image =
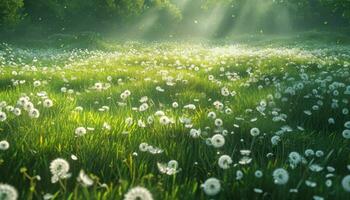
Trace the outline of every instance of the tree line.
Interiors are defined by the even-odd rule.
[[[288,9],[295,25],[301,24],[308,26],[311,24],[319,26],[323,24],[344,25],[348,25],[350,20],[350,0],[0,0],[0,28],[3,30],[14,30],[21,27],[30,26],[37,26],[51,28],[52,30],[73,29],[77,29],[88,30],[94,28],[108,27],[112,24],[126,24],[137,21],[145,17],[145,13],[155,12],[160,16],[157,23],[162,24],[166,27],[173,26],[186,20],[188,13],[196,13],[209,12],[219,4],[227,6],[226,15],[222,23],[225,25],[232,25],[236,21],[231,17],[239,14],[247,3],[254,3],[254,1],[261,1],[265,3],[273,4],[274,8],[277,10],[281,7]]]

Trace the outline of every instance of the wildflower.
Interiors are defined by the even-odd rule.
[[[129,117],[125,119],[125,123],[127,126],[131,126],[133,123],[133,118]]]
[[[0,122],[2,122],[6,120],[7,118],[7,117],[6,113],[0,111]]]
[[[165,90],[159,86],[158,87],[157,85],[156,90],[160,92],[164,92]]]
[[[59,90],[63,93],[66,93],[67,92],[67,88],[65,87],[63,87]]]
[[[278,185],[283,185],[287,183],[289,179],[289,175],[287,171],[286,170],[282,168],[279,168],[274,170],[273,175],[274,183]]]
[[[55,183],[61,179],[66,179],[70,177],[71,175],[72,174],[68,173],[69,171],[69,167],[70,169],[69,163],[65,160],[61,158],[58,158],[54,160],[50,163],[50,171],[52,175],[51,182],[54,183]]]
[[[344,127],[348,129],[350,129],[350,121],[348,121],[344,123]]]
[[[222,88],[221,89],[221,94],[224,96],[229,96],[230,94],[230,90],[229,92],[228,88],[224,87]]]
[[[237,170],[236,173],[236,180],[241,180],[242,179],[244,175],[242,171],[241,170]]]
[[[145,128],[146,126],[146,125],[142,120],[138,120],[138,123],[137,123],[140,128]]]
[[[34,87],[39,87],[41,84],[41,82],[39,81],[34,81],[33,83]]]
[[[232,113],[232,109],[228,108],[226,108],[225,111],[226,114],[228,115]]]
[[[28,113],[30,118],[39,118],[40,114],[40,112],[36,109],[34,108],[28,111],[30,112]]]
[[[209,112],[208,114],[208,118],[215,119],[216,117],[216,113],[214,112]]]
[[[305,153],[305,156],[309,157],[314,155],[315,154],[313,150],[311,149],[306,149],[304,155]]]
[[[345,139],[350,139],[350,130],[348,129],[347,129],[343,131],[342,134]]]
[[[165,113],[163,111],[159,110],[160,111],[156,111],[155,114],[157,116],[162,117],[160,116],[165,116]]]
[[[157,147],[154,147],[150,145],[148,145],[147,150],[149,153],[154,154],[159,154],[163,152],[163,150]]]
[[[149,107],[147,103],[143,103],[139,108],[140,113],[141,112],[146,111]]]
[[[223,169],[228,169],[233,162],[230,156],[227,155],[223,155],[219,158],[218,163],[219,167]]]
[[[344,190],[348,192],[350,192],[350,175],[348,175],[343,178],[341,183]]]
[[[215,178],[211,178],[207,179],[204,183],[203,185],[202,183],[202,187],[205,193],[206,194],[210,196],[213,196],[219,193],[221,189],[221,185],[219,180]]]
[[[324,200],[324,198],[320,196],[314,195],[313,198],[313,200]]]
[[[249,156],[251,154],[251,150],[240,150],[240,154],[244,156]]]
[[[50,99],[45,99],[43,103],[43,106],[47,108],[49,108],[53,106],[53,101]]]
[[[6,140],[2,140],[1,142],[0,140],[0,150],[5,150],[9,149],[10,145]]]
[[[148,146],[150,146],[146,143],[142,143],[139,145],[139,149],[141,152],[145,152],[148,151]]]
[[[24,110],[29,111],[35,108],[34,107],[34,106],[32,102],[29,101],[27,102],[23,105]]]
[[[196,106],[193,104],[189,104],[184,106],[185,109],[194,110],[196,109]]]
[[[261,170],[257,170],[258,171],[255,171],[254,175],[256,176],[254,177],[261,178],[263,176],[263,172]]]
[[[251,163],[252,160],[253,159],[247,156],[244,156],[240,159],[239,164],[243,165],[247,165],[247,164]]]
[[[295,152],[291,152],[289,155],[289,161],[293,167],[294,166],[295,166],[299,164],[300,163],[302,159],[299,153]]]
[[[120,97],[121,99],[126,100],[131,94],[132,93],[128,90],[126,90],[122,93],[121,93]]]
[[[18,196],[18,193],[16,189],[12,186],[8,184],[0,183],[0,196],[1,200],[17,200]]]
[[[211,143],[214,147],[218,148],[222,147],[225,143],[225,139],[221,134],[218,134],[214,135],[211,139]]]
[[[111,130],[111,125],[106,122],[104,122],[102,128],[106,130]]]
[[[176,108],[180,105],[176,102],[173,102],[172,105],[173,108]]]
[[[157,163],[157,166],[160,172],[164,174],[170,175],[177,174],[175,173],[179,172],[178,167],[178,162],[176,160],[172,160],[168,162],[168,164],[161,163]]]
[[[315,154],[317,157],[321,157],[324,156],[324,152],[320,150],[317,150]]]
[[[77,129],[76,127],[75,134],[75,135],[79,137],[80,136],[82,136],[86,134],[87,132],[86,128],[84,127],[78,127]]]
[[[72,154],[71,157],[72,160],[78,160],[77,156]]]
[[[198,129],[191,129],[190,132],[190,136],[194,138],[196,138],[200,137],[201,133],[201,130],[200,129],[196,130]]]
[[[223,125],[223,121],[220,119],[215,119],[215,123],[214,121],[215,125],[215,126],[220,127]]]
[[[147,123],[149,124],[153,124],[154,120],[153,116],[149,116],[147,119]]]
[[[323,166],[322,168],[321,166],[317,164],[313,164],[309,166],[309,169],[314,172],[319,172],[323,170]]]
[[[305,185],[309,187],[313,188],[317,186],[317,183],[309,180],[305,180]]]
[[[12,112],[13,112],[14,115],[19,116],[21,115],[21,109],[19,108],[14,108]]]
[[[162,118],[161,116],[159,120],[162,125],[167,125],[171,123],[171,120],[166,116],[162,116]]]
[[[219,110],[223,109],[224,107],[224,105],[219,101],[215,101],[213,104],[216,109]]]
[[[83,186],[87,187],[92,186],[94,182],[93,181],[84,171],[85,170],[80,170],[79,175],[77,178],[77,181],[83,185]]]
[[[129,190],[124,196],[124,200],[153,200],[152,194],[151,194],[149,190],[143,187],[138,186]]]
[[[178,167],[178,162],[175,160],[170,160],[168,163],[168,167],[177,169]]]
[[[258,136],[260,134],[260,130],[257,128],[253,128],[250,130],[250,134],[254,137]]]
[[[325,184],[327,187],[331,187],[333,183],[332,180],[328,179],[329,180],[326,180]]]
[[[103,84],[101,83],[95,83],[93,88],[98,91],[101,91],[103,88]]]
[[[49,193],[45,193],[47,194],[43,195],[43,199],[45,200],[49,200],[54,198],[54,195]]]
[[[262,192],[263,194],[263,190],[259,188],[254,188],[254,192],[257,193],[261,194]]]
[[[281,140],[279,136],[276,135],[271,138],[271,142],[273,145],[277,145],[280,141]]]
[[[335,119],[333,118],[329,118],[328,121],[329,124],[335,124]]]

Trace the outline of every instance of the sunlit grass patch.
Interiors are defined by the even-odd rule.
[[[0,65],[0,169],[0,180],[16,187],[21,199],[52,197],[58,199],[122,199],[130,188],[141,186],[148,190],[138,188],[137,192],[151,193],[155,199],[204,199],[212,197],[219,199],[285,198],[287,194],[296,199],[309,199],[318,194],[331,199],[343,199],[347,197],[347,179],[349,160],[350,117],[349,110],[350,80],[350,58],[348,46],[331,46],[327,50],[314,44],[313,48],[298,42],[294,47],[279,47],[259,44],[255,47],[250,44],[198,44],[169,42],[159,43],[135,43],[115,44],[114,50],[50,49],[23,49],[16,46],[1,44]]]

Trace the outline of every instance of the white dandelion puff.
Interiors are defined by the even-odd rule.
[[[39,118],[40,114],[39,110],[38,110],[34,108],[30,110],[29,111],[28,113],[30,118]]]
[[[343,178],[341,183],[344,190],[348,192],[350,192],[350,175],[348,175]]]
[[[18,198],[18,193],[16,189],[12,186],[8,184],[0,183],[0,199],[3,200],[17,200]]]
[[[85,170],[80,170],[79,175],[77,178],[77,181],[83,185],[83,186],[87,187],[92,186],[94,182],[93,181],[84,171]]]
[[[79,137],[82,136],[84,136],[87,132],[86,128],[84,127],[79,127],[75,129],[75,135]]]
[[[250,130],[250,134],[254,137],[258,136],[260,134],[260,130],[257,128],[253,128]]]
[[[225,142],[225,140],[224,136],[221,135],[221,134],[218,134],[214,135],[211,139],[211,143],[215,148],[219,148],[223,146],[224,146]]]
[[[153,197],[149,190],[143,187],[138,186],[129,190],[124,196],[124,200],[153,200]]]
[[[7,116],[5,112],[1,112],[0,110],[0,122],[4,122],[7,118]]]
[[[53,101],[50,99],[46,99],[43,101],[43,105],[45,108],[49,108],[53,106]]]
[[[0,150],[3,150],[4,151],[9,149],[10,145],[8,142],[9,141],[3,140],[1,141],[0,142]]]
[[[348,129],[347,129],[342,132],[342,136],[346,139],[350,139],[350,130]]]
[[[50,163],[50,171],[52,175],[51,183],[55,183],[61,179],[66,179],[70,177],[71,176],[69,172],[68,174],[70,168],[69,164],[66,160],[61,158],[58,158],[54,160]]]
[[[212,196],[216,195],[220,192],[221,188],[221,185],[219,180],[215,178],[211,178],[207,179],[204,183],[203,185],[202,183],[202,187],[205,193],[206,194],[210,196]]]
[[[274,183],[278,185],[283,185],[287,183],[289,179],[289,175],[287,171],[286,170],[282,168],[279,168],[274,170],[273,175]]]
[[[218,163],[219,167],[223,169],[227,169],[231,167],[230,166],[233,162],[230,156],[226,155],[221,155],[218,161]]]

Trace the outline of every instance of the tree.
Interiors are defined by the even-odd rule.
[[[20,21],[21,16],[20,11],[24,4],[23,5],[23,0],[2,0],[4,1],[0,1],[0,26],[10,26],[14,25]]]

